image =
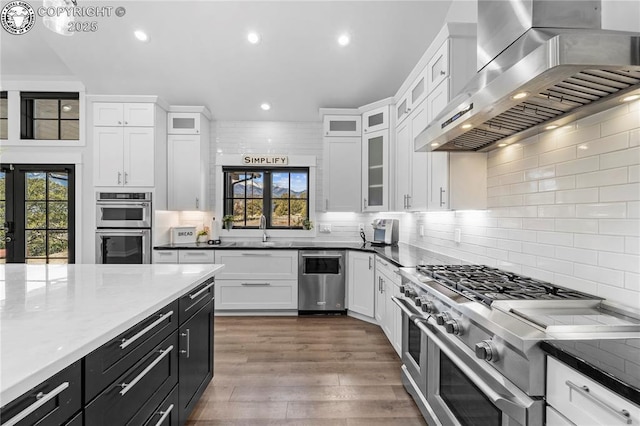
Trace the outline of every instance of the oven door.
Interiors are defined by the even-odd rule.
[[[148,229],[143,229],[107,230],[101,229],[96,231],[96,264],[151,264],[151,241],[150,236],[152,232]]]
[[[470,349],[457,339],[452,339],[436,326],[434,322],[423,323],[417,322],[417,326],[428,336],[428,363],[427,401],[442,424],[469,426],[486,426],[543,425],[544,400],[540,399],[532,399],[485,362],[477,359]]]
[[[151,228],[151,203],[149,202],[98,201],[96,211],[96,226],[99,228]]]
[[[402,312],[402,349],[401,356],[403,364],[418,389],[423,396],[426,396],[427,368],[427,345],[428,341],[427,337],[420,329],[417,324],[416,319],[423,318],[411,304],[400,298],[393,297],[392,299],[400,308]]]

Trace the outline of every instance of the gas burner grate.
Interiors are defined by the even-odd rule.
[[[495,300],[581,300],[594,299],[594,296],[554,285],[550,283],[494,268],[481,265],[419,265],[416,270],[433,278],[444,285],[460,292],[468,298],[490,305]]]

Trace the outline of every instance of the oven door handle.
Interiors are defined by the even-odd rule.
[[[410,309],[405,305],[404,301],[392,295],[391,299],[408,317],[410,321],[415,321],[413,322],[419,321],[421,322],[425,320],[421,315],[416,314]]]
[[[417,327],[424,332],[427,336],[438,348],[442,352],[454,363],[473,384],[477,386],[490,401],[499,409],[510,417],[522,424],[527,424],[527,411],[528,407],[513,401],[507,397],[500,394],[496,391],[480,377],[439,338],[421,321],[414,321]]]
[[[135,203],[110,203],[98,202],[97,205],[100,209],[106,209],[104,208],[110,209],[133,208],[148,208],[149,206],[149,202]]]

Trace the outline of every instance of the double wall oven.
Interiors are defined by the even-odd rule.
[[[151,263],[151,220],[152,214],[151,193],[128,193],[98,192],[96,199],[96,264],[146,264]]]

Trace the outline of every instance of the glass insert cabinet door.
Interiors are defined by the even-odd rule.
[[[384,131],[374,132],[366,136],[363,145],[363,174],[362,178],[364,199],[363,200],[363,211],[384,211],[388,209],[388,184],[389,176],[388,131]]]

